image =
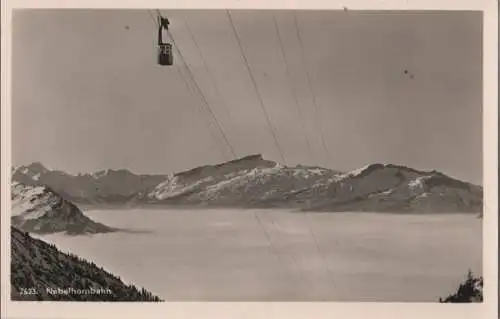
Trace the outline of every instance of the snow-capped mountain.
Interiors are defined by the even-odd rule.
[[[348,173],[341,173],[328,169],[299,166],[295,167],[287,167],[268,161],[266,166],[229,170],[192,180],[188,180],[178,175],[170,176],[147,195],[151,202],[160,202],[172,204],[181,204],[219,206],[256,207],[284,207],[315,211],[362,211],[385,212],[482,212],[482,187],[457,180],[436,171],[427,172],[396,165],[373,164]]]
[[[98,203],[117,204],[124,204],[138,193],[152,189],[159,183],[165,179],[165,175],[137,175],[127,170],[112,170],[110,169],[88,174],[71,175],[61,171],[47,169],[41,163],[34,163],[27,166],[21,166],[14,170],[12,176],[12,180],[29,185],[47,185],[62,196],[76,203],[94,204]]]
[[[436,171],[421,171],[398,165],[373,164],[346,174],[339,175],[330,182],[324,185],[318,185],[314,191],[323,195],[318,200],[310,203],[309,209],[319,211],[363,211],[386,212],[482,212],[482,187],[454,179]],[[307,197],[312,193],[305,192],[300,196]]]
[[[28,234],[11,226],[11,300],[34,301],[131,301],[161,301],[160,299],[144,289],[138,289],[134,286],[125,284],[120,278],[106,271],[92,262],[88,262],[74,255],[61,252],[55,246],[38,239],[33,238]]]
[[[98,233],[115,231],[113,229],[102,224],[93,221],[82,213],[76,206],[46,186],[41,186],[27,185],[17,182],[13,182],[11,188],[12,208],[11,217],[12,225],[17,227],[25,231],[37,233],[47,233],[64,232],[71,234]]]
[[[295,194],[310,188],[319,183],[325,183],[339,174],[339,172],[323,168],[299,166],[295,167],[287,167],[271,161],[266,161],[260,155],[257,155],[219,165],[205,167],[202,169],[210,174],[198,174],[194,176],[190,173],[181,173],[170,176],[146,196],[152,202],[198,204],[221,206],[274,206],[272,199],[279,197],[283,198],[282,204],[286,204],[286,200]]]
[[[263,159],[261,155],[252,155],[224,163],[204,166],[178,173],[167,175],[135,175],[125,170],[114,171],[110,170],[89,174],[53,179],[48,177],[61,172],[43,170],[38,166],[25,173],[25,167],[17,168],[14,180],[29,177],[32,184],[37,185],[44,183],[80,202],[100,203],[118,203],[130,205],[158,204],[163,205],[194,205],[220,207],[254,207],[258,208],[277,207],[318,211],[428,212],[482,212],[482,187],[457,180],[436,171],[422,171],[399,165],[385,164],[374,164],[346,173],[319,167],[297,166],[291,167]],[[59,183],[65,179],[72,179],[71,182]],[[40,173],[37,180],[32,179]]]

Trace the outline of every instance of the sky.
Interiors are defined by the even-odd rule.
[[[137,173],[168,173],[254,154],[290,165],[315,165],[347,171],[373,163],[394,163],[421,169],[435,169],[467,181],[482,184],[482,17],[480,12],[437,12],[269,11],[250,10],[230,12],[237,37],[225,10],[160,11],[170,19],[174,44],[174,66],[159,66],[156,62],[156,36],[155,13],[147,10],[17,10],[13,15],[12,104],[12,137],[13,165],[23,165],[38,161],[48,167],[73,173],[125,168]]]

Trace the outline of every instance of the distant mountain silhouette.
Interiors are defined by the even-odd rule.
[[[106,203],[109,204],[124,204],[132,198],[138,193],[152,189],[165,179],[167,175],[137,175],[125,169],[117,170],[104,170],[93,173],[73,175],[60,171],[47,169],[41,163],[34,163],[27,166],[21,166],[12,171],[12,180],[28,185],[46,185],[66,199],[75,203],[90,204]]]
[[[15,169],[13,175],[14,181],[24,181],[34,185],[45,184],[76,203],[135,205],[191,205],[219,207],[268,208],[275,207],[324,212],[347,211],[396,212],[482,212],[482,187],[458,180],[436,171],[422,171],[401,165],[385,164],[372,164],[352,172],[344,173],[324,168],[299,165],[291,167],[263,159],[261,155],[253,155],[215,165],[208,165],[169,175],[136,175],[126,170],[110,170],[76,176],[69,175],[61,172],[48,170],[38,163]]]
[[[213,206],[248,207],[281,207],[323,212],[346,211],[398,212],[482,212],[482,187],[457,180],[436,171],[425,172],[402,166],[395,165],[373,164],[348,173],[342,173],[324,168],[300,166],[286,167],[266,160],[264,165],[257,165],[231,169],[225,166],[210,167],[211,174],[196,179],[186,178],[180,175],[173,175],[140,200],[152,203],[160,203]],[[253,164],[261,163],[259,158]]]

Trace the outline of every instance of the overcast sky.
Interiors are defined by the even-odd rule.
[[[259,93],[274,129],[287,164],[312,164],[347,171],[375,162],[402,164],[421,169],[436,169],[462,179],[478,183],[482,181],[482,25],[480,13],[379,13],[332,11],[303,11],[295,13],[302,42],[301,47],[292,11],[232,11],[232,16]],[[188,89],[190,77],[181,57],[176,53],[174,67],[161,67],[156,64],[156,25],[147,10],[37,10],[16,12],[13,19],[13,163],[17,165],[39,161],[48,167],[73,173],[94,171],[107,168],[127,168],[138,173],[158,173],[171,172],[231,159],[231,154],[215,125],[208,126],[211,116],[203,107],[201,96]],[[282,161],[226,13],[222,11],[161,11],[170,18],[174,39],[206,99],[212,108],[237,156],[260,153],[267,159]],[[287,64],[283,57],[273,15],[276,20]],[[326,148],[321,144],[322,131]],[[309,72],[312,92],[308,84]]]

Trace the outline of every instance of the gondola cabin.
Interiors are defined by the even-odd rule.
[[[158,29],[158,64],[162,66],[169,66],[173,65],[173,59],[172,44],[167,42],[165,44],[163,41],[163,29],[168,30],[169,20],[160,16],[158,19],[159,28]]]
[[[164,66],[169,66],[173,65],[173,61],[172,44],[168,43],[160,43],[158,47],[158,64]]]

